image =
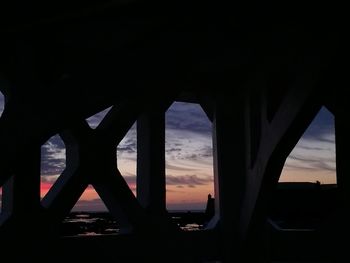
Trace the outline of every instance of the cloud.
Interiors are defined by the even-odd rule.
[[[335,143],[335,136],[331,136],[334,138],[325,138],[323,137],[317,138],[320,142],[333,143]]]
[[[285,165],[286,170],[281,177],[281,181],[295,180],[302,181],[314,180],[318,180],[322,182],[332,183],[336,183],[336,169],[335,146],[334,121],[334,116],[323,107],[318,114],[303,135],[287,159]],[[296,178],[293,171],[299,170],[297,172],[304,175]],[[328,174],[326,179],[324,171]]]
[[[175,186],[168,191],[178,191],[185,192],[192,188],[202,185],[212,184],[213,179],[206,176],[212,171],[213,156],[212,143],[212,125],[199,105],[175,102],[166,113],[166,168],[170,174],[166,178],[167,185]],[[287,160],[285,167],[290,170],[295,169],[304,170],[306,178],[308,171],[329,171],[335,174],[334,119],[332,115],[327,110],[323,108],[307,130]],[[118,146],[117,153],[118,166],[130,188],[135,191],[136,179],[135,173],[137,145],[136,126],[135,123]],[[53,136],[42,148],[42,168],[43,182],[52,183],[65,167],[65,155],[64,144],[58,136]],[[102,112],[93,116],[93,121],[95,124],[102,119]]]
[[[330,157],[312,156],[308,156],[302,155],[298,156],[291,154],[288,158],[286,163],[286,167],[291,168],[297,169],[312,170],[325,170],[333,172],[337,171],[336,170],[335,155],[334,158]]]
[[[126,181],[129,186],[131,185],[135,185],[136,183],[136,176],[134,175],[123,175],[124,180]]]
[[[45,175],[47,176],[42,176],[41,178],[41,182],[44,183],[51,184],[55,183],[57,179],[60,176],[58,175]]]
[[[325,135],[334,134],[334,118],[333,114],[328,111],[325,107],[322,107],[312,122],[312,123],[304,134],[303,137],[307,139],[322,140],[324,140],[323,139]],[[335,141],[331,140],[328,142],[335,143],[333,142]]]
[[[191,167],[198,167],[199,163],[206,164],[212,163],[212,139],[211,134],[206,134],[185,130],[181,130],[168,129],[166,132],[166,158],[169,169],[176,168],[171,166],[183,167],[184,165],[187,169],[191,169]],[[186,162],[186,165],[183,163]]]
[[[310,150],[318,150],[316,151],[321,150],[321,151],[325,149],[321,147],[319,147],[313,146],[315,147],[307,146],[297,146],[301,149]]]
[[[124,146],[119,146],[117,149],[117,150],[119,153],[120,154],[125,153],[125,152],[130,154],[131,153],[136,153],[136,149],[135,148],[131,146],[123,145]]]
[[[167,175],[166,177],[166,181],[167,185],[183,186],[185,185],[191,188],[193,188],[199,185],[205,185],[212,184],[213,180],[213,178],[207,177],[200,177],[196,175],[185,175],[179,176]]]
[[[174,185],[178,188],[183,188],[184,186],[193,187],[197,186],[198,185],[203,185],[212,184],[213,180],[214,179],[207,176],[203,177],[198,176],[194,174],[195,175],[186,175],[178,176],[170,175],[166,175],[166,184],[169,185]],[[124,180],[126,181],[131,188],[135,188],[136,182],[136,176],[131,174],[126,174],[128,175],[123,175]]]
[[[284,167],[284,169],[291,170],[296,170],[309,171],[313,171],[316,169],[312,167],[306,167],[296,164],[294,164],[286,163]]]
[[[198,133],[210,134],[212,129],[211,128],[211,123],[202,109],[200,105],[191,103],[174,102],[171,106],[166,113],[166,125],[167,129],[186,130]]]
[[[104,110],[99,112],[88,118],[86,120],[91,128],[93,128],[93,129],[97,127],[106,115],[110,110],[113,107],[111,106]]]
[[[165,150],[169,153],[174,152],[179,152],[183,149],[179,148],[172,148]],[[180,145],[182,144],[177,144]]]
[[[172,165],[167,163],[166,165],[166,169],[180,171],[195,171],[198,169],[193,169],[192,167],[192,169],[187,167],[183,167],[175,165]]]
[[[41,174],[45,176],[51,176],[60,174],[64,169],[65,167],[66,162],[65,151],[65,147],[63,142],[61,138],[57,135],[56,135],[52,137],[41,147]]]
[[[212,145],[207,145],[203,147],[200,151],[201,152],[200,155],[201,157],[206,158],[212,158],[213,156],[213,150]]]
[[[319,168],[321,170],[327,170],[332,172],[336,172],[336,167],[332,165],[334,164],[329,162],[328,163],[326,162],[318,162],[317,164],[317,168]]]
[[[122,140],[117,147],[117,152],[118,158],[122,157],[125,158],[129,158],[135,160],[136,160],[137,146],[137,140],[136,127],[136,123],[133,124],[133,125]]]

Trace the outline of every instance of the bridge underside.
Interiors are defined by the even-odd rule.
[[[226,262],[253,260],[269,263],[266,211],[287,157],[321,107],[325,106],[335,115],[337,180],[339,195],[334,229],[329,237],[334,245],[332,257],[348,258],[345,245],[340,242],[348,233],[347,221],[350,180],[346,176],[350,169],[348,165],[350,142],[345,91],[342,86],[346,83],[345,63],[348,52],[341,20],[324,21],[315,14],[311,16],[307,7],[302,12],[289,15],[284,6],[278,14],[267,7],[229,7],[224,4],[190,1],[160,3],[153,1],[103,1],[81,5],[65,5],[64,0],[59,7],[46,6],[47,11],[41,14],[34,5],[28,7],[28,12],[19,15],[15,12],[19,7],[12,6],[5,10],[0,30],[2,36],[0,56],[0,89],[5,97],[5,108],[0,120],[0,184],[3,188],[3,207],[0,219],[0,254],[39,259],[44,247],[47,256],[68,257],[93,261],[98,258],[128,260],[147,258],[159,259],[159,251],[165,251],[169,256],[165,262],[200,262],[206,260],[219,260]],[[169,220],[165,207],[165,163],[164,114],[173,101],[197,102],[201,106],[213,124],[213,144],[216,214],[210,223],[211,229],[198,233],[184,233]],[[123,223],[129,232],[113,237],[62,238],[57,235],[57,227],[69,212],[89,184],[93,185],[111,213]],[[67,167],[44,199],[40,200],[40,146],[57,133],[64,141],[67,151]],[[131,192],[116,165],[115,149],[135,121],[138,123],[137,198]],[[110,106],[112,108],[96,129],[91,129],[84,119]],[[16,256],[10,250],[12,246],[19,252]]]

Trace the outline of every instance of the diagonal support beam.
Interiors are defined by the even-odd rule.
[[[42,201],[43,206],[49,209],[50,213],[53,213],[55,218],[63,219],[71,210],[79,199],[81,195],[89,184],[88,174],[91,172],[90,168],[85,167],[90,161],[94,162],[93,157],[89,156],[89,152],[92,152],[89,143],[93,136],[94,132],[86,122],[82,122],[70,130],[63,133],[62,137],[65,142],[66,146],[67,161],[66,168],[60,177],[47,194]],[[100,137],[106,138],[112,135],[117,145],[120,142],[134,122],[134,114],[133,107],[131,107],[131,114],[129,111],[130,104],[126,103],[123,105],[114,106],[108,113],[96,129],[95,133],[104,134]],[[119,126],[118,133],[114,134],[113,133]]]
[[[146,218],[146,214],[121,175],[116,166],[116,146],[123,138],[133,123],[136,112],[132,109],[132,113],[127,112],[131,104],[127,104],[121,109],[113,108],[97,128],[93,130],[84,122],[70,131],[70,136],[64,136],[64,139],[67,144],[67,149],[68,159],[67,168],[43,200],[43,205],[48,208],[49,212],[55,218],[63,219],[72,208],[89,183],[92,184],[106,205],[112,213],[125,227],[130,223],[137,229],[152,229],[146,225],[152,222],[151,218]],[[130,114],[125,119],[125,113]]]
[[[145,103],[137,99],[131,100],[125,100],[120,102],[120,104],[114,105],[97,127],[96,130],[98,132],[103,132],[106,136],[110,137],[115,145],[118,145],[125,135],[136,121],[138,116],[142,110],[145,106]]]
[[[251,225],[253,216],[255,217],[254,211],[259,211],[257,203],[258,199],[267,197],[269,190],[273,188],[277,183],[285,161],[289,154],[292,150],[321,107],[319,100],[315,93],[315,87],[318,81],[313,77],[320,72],[321,68],[313,58],[306,58],[303,65],[299,65],[296,69],[296,80],[282,99],[280,106],[274,115],[274,118],[269,122],[262,118],[262,134],[257,156],[254,165],[250,170],[247,180],[247,186],[243,200],[240,223],[241,238],[246,239]],[[264,202],[258,203],[263,206]],[[263,113],[266,110],[262,109]]]
[[[90,132],[90,128],[86,122],[82,122],[70,131],[66,131],[60,134],[60,135],[64,142],[66,147],[66,168],[42,200],[43,207],[48,209],[49,215],[51,218],[55,218],[56,222],[61,222],[74,206],[88,185],[88,181],[85,174],[85,170],[81,163],[81,140]]]
[[[96,191],[99,195],[105,204],[108,209],[117,220],[119,224],[121,224],[124,230],[129,231],[131,227],[135,230],[139,230],[146,229],[147,227],[146,215],[124,179],[117,168],[115,171],[111,173],[103,173],[99,175],[102,177],[92,183],[92,184]]]
[[[268,185],[270,188],[277,183],[285,161],[289,154],[293,149],[304,132],[310,124],[322,105],[314,101],[310,100],[310,97],[305,97],[301,100],[300,98],[295,98],[293,109],[290,110],[290,114],[283,112],[275,114],[278,119],[274,119],[274,120],[270,127],[265,128],[261,142],[257,158],[253,168],[251,170],[247,185],[248,187],[242,212],[242,232],[246,231],[250,221],[250,217],[255,207],[255,203],[261,190],[262,182],[265,181],[264,188]]]

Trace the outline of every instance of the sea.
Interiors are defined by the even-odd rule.
[[[120,228],[117,220],[110,214],[106,212],[72,212],[65,218],[60,227],[60,236],[80,236],[103,235],[114,235],[120,233]],[[170,211],[169,216],[173,222],[177,225],[184,231],[198,231],[203,230],[207,222],[210,221],[206,217],[204,211]]]

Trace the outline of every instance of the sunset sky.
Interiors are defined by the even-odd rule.
[[[199,105],[186,103],[175,102],[166,113],[166,156],[167,208],[171,210],[179,209],[184,210],[192,209],[193,210],[204,209],[208,194],[214,194],[213,177],[212,132],[211,124]],[[313,182],[319,181],[323,183],[336,183],[335,172],[335,145],[333,116],[323,107],[287,160],[281,176],[280,181]],[[42,154],[41,177],[42,181],[41,196],[45,195],[65,167],[65,147],[59,136],[55,136],[42,146]],[[136,168],[136,125],[134,125],[117,148],[117,163],[120,171],[135,194]],[[105,209],[93,187],[89,187],[85,192],[74,209],[96,211]],[[90,126],[95,127],[109,109],[88,119]],[[3,108],[3,97],[0,95],[0,115]]]

